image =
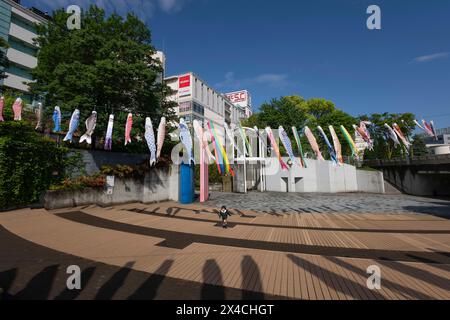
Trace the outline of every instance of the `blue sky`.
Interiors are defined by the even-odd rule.
[[[437,128],[450,126],[450,0],[391,0],[387,1],[343,0],[277,0],[126,0],[22,0],[22,4],[50,11],[55,8],[75,4],[85,7],[91,3],[95,3],[109,12],[116,11],[121,14],[132,10],[145,21],[152,31],[154,45],[159,49],[164,49],[167,57],[167,75],[193,71],[221,93],[246,88],[252,93],[254,108],[272,98],[284,95],[298,94],[306,98],[321,97],[331,100],[340,108],[353,115],[378,112],[414,112],[420,119],[424,117],[435,122]],[[382,17],[382,29],[370,31],[366,26],[366,8],[372,4],[380,5]]]

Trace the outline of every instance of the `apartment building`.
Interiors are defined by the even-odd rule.
[[[3,79],[1,83],[4,87],[16,90],[22,92],[25,99],[29,98],[28,93],[29,89],[27,83],[32,82],[31,70],[37,66],[37,51],[38,49],[33,40],[37,36],[35,24],[45,23],[49,16],[35,8],[26,8],[21,5],[19,0],[14,1],[10,0],[0,0],[0,35],[9,43],[10,47],[7,51],[7,56],[10,61],[10,65],[5,71],[7,78]]]

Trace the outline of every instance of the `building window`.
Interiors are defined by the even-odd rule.
[[[33,80],[33,78],[31,74],[29,69],[24,68],[18,65],[11,62],[10,61],[10,66],[6,69],[6,73],[7,72],[14,75],[19,76],[28,80]]]
[[[182,113],[191,112],[192,109],[191,102],[183,102],[179,104],[179,111],[180,115]]]
[[[28,31],[35,34],[36,33],[36,29],[33,23],[28,21],[22,17],[14,13],[12,13],[11,18],[11,22]]]
[[[194,112],[203,116],[204,116],[204,107],[201,105],[195,102],[193,104],[193,110]]]
[[[30,46],[26,44],[26,43],[11,36],[9,38],[9,43],[11,48],[15,49],[21,52],[35,57],[36,55],[37,57],[37,49]]]

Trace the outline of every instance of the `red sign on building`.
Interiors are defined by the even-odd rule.
[[[190,87],[191,83],[191,77],[190,75],[187,75],[179,77],[179,88],[183,88]]]
[[[248,101],[247,100],[247,92],[245,91],[242,91],[238,92],[227,94],[227,98],[234,104],[244,102]]]

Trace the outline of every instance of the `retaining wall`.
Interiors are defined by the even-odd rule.
[[[282,171],[277,158],[271,158],[266,160],[266,190],[273,192],[306,193],[333,193],[356,192],[384,193],[384,181],[382,172],[357,170],[356,167],[346,164],[342,166],[336,166],[330,161],[323,161],[307,159],[307,168],[300,168],[297,164],[288,171]],[[235,190],[242,193],[243,180],[239,178],[235,180]],[[238,175],[243,170],[237,169]],[[287,164],[288,158],[283,159]]]
[[[136,202],[149,203],[165,201],[178,201],[179,179],[179,170],[178,166],[172,166],[170,167],[153,169],[140,179],[131,178],[127,179],[123,179],[115,178],[114,190],[112,195],[108,195],[104,189],[88,189],[71,191],[70,190],[47,191],[44,198],[44,205],[46,209],[53,209],[89,205],[110,206],[120,204]]]

